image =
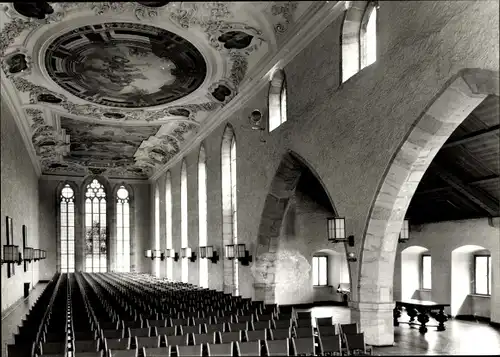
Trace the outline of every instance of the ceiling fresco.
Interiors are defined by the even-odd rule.
[[[318,12],[325,2],[304,1],[262,2],[154,2],[60,2],[3,3],[0,12],[0,63],[2,79],[2,98],[6,97],[12,112],[19,116],[30,140],[30,150],[35,153],[42,175],[85,175],[99,173],[110,177],[147,179],[176,155],[189,140],[203,133],[204,125],[254,81],[255,74],[273,60],[293,27],[298,35],[298,22]]]

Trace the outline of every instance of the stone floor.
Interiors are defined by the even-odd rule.
[[[446,331],[438,332],[435,327],[429,327],[429,331],[423,336],[418,330],[418,326],[410,326],[406,324],[400,324],[400,326],[395,328],[395,342],[394,346],[388,347],[374,347],[374,355],[448,355],[452,354],[465,355],[500,355],[500,329],[495,328],[487,323],[481,322],[472,322],[452,319],[446,322]],[[313,318],[333,316],[334,323],[350,323],[350,310],[346,307],[333,306],[335,307],[315,307],[304,311],[311,311]],[[399,320],[400,322],[409,321],[409,317],[403,314]],[[432,320],[428,323],[433,325],[438,323]]]
[[[6,345],[14,343],[14,334],[18,332],[18,326],[29,311],[29,310],[43,291],[47,283],[38,283],[32,290],[27,298],[22,300],[2,316],[1,327],[2,344],[1,347],[2,357],[6,357]]]

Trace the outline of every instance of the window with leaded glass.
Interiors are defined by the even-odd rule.
[[[85,196],[85,240],[86,244],[85,255],[85,272],[107,272],[107,236],[106,213],[106,195],[104,187],[97,179],[93,179],[86,187]]]
[[[59,202],[60,202],[60,255],[61,273],[74,272],[75,268],[75,220],[74,191],[69,184],[65,184],[61,191]]]

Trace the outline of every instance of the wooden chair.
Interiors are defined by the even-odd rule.
[[[247,342],[236,342],[236,347],[238,352],[238,356],[261,356],[261,343],[260,339],[255,341]]]
[[[208,344],[207,347],[208,356],[233,356],[234,344],[236,342],[228,342],[230,343],[218,344]]]

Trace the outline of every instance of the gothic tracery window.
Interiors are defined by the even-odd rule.
[[[107,235],[106,212],[106,193],[103,185],[97,179],[93,179],[86,187],[85,196],[85,237],[86,241],[85,260],[85,272],[107,272]]]
[[[116,193],[116,218],[117,232],[116,243],[117,241],[116,250],[116,270],[119,272],[130,272],[130,197],[129,192],[122,184]]]
[[[65,184],[61,191],[59,200],[60,204],[60,255],[61,273],[74,272],[75,268],[75,205],[74,200],[75,198],[74,191],[69,184]]]

